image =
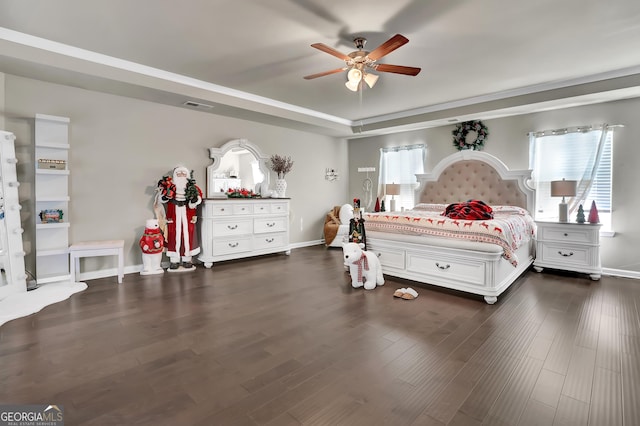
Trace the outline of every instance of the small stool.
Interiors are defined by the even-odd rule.
[[[76,276],[79,272],[80,266],[80,258],[84,257],[107,256],[118,256],[118,283],[121,283],[124,276],[124,240],[110,240],[108,241],[90,241],[75,243],[69,247],[70,259],[70,280],[72,283],[76,282]]]

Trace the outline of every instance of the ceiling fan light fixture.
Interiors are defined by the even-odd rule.
[[[378,75],[369,73],[366,73],[364,76],[364,80],[368,86],[369,88],[373,88],[373,87],[376,83],[379,77]]]
[[[356,84],[360,82],[363,78],[363,74],[361,70],[357,68],[352,68],[348,73],[347,75],[349,82]]]
[[[350,90],[354,92],[358,91],[360,84],[359,80],[358,82],[347,81],[345,84],[346,87]]]

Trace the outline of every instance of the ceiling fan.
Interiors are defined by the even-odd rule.
[[[348,70],[347,76],[349,81],[345,83],[346,87],[353,91],[357,91],[361,86],[362,80],[371,88],[376,83],[378,76],[367,71],[370,70],[415,76],[421,71],[421,68],[387,64],[378,64],[376,61],[392,52],[410,41],[399,33],[388,40],[369,53],[363,49],[367,40],[363,37],[355,37],[354,42],[357,50],[346,55],[329,46],[322,43],[317,43],[310,45],[315,48],[345,61],[347,66],[306,76],[303,78],[308,80],[337,73]]]

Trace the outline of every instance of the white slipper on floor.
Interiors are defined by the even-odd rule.
[[[406,288],[404,293],[401,297],[406,300],[412,300],[418,297],[418,294],[414,289],[410,288]]]
[[[401,289],[397,289],[394,293],[393,296],[398,298],[402,298],[404,294],[405,294],[407,289],[405,288],[399,288]]]

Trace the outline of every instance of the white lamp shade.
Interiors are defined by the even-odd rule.
[[[372,88],[376,83],[379,77],[378,75],[368,73],[364,75],[364,80],[369,87],[370,88]]]
[[[357,82],[347,81],[345,84],[346,87],[350,90],[355,92],[358,91],[359,85],[361,83]]]
[[[347,74],[349,82],[358,83],[359,83],[363,76],[362,71],[356,68],[352,68]]]

